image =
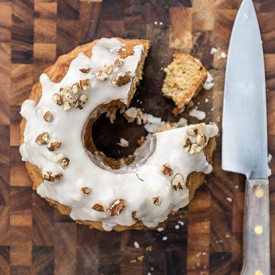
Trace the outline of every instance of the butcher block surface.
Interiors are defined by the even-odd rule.
[[[78,1],[70,0],[13,0],[0,2],[0,209],[0,275],[28,275],[32,274],[49,275],[82,275],[86,274],[105,275],[165,275],[188,274],[239,275],[242,265],[242,236],[243,228],[244,176],[221,170],[221,132],[223,91],[227,51],[233,23],[241,0],[165,0],[161,1],[129,0]],[[163,231],[154,230],[115,232],[101,232],[76,223],[68,217],[60,214],[31,189],[32,183],[19,153],[20,138],[19,125],[22,118],[19,113],[22,102],[28,98],[32,85],[39,80],[39,75],[61,55],[68,52],[78,45],[103,37],[115,37],[151,39],[151,47],[144,69],[144,76],[130,106],[141,107],[145,112],[169,121],[177,121],[182,117],[187,118],[189,123],[199,123],[197,119],[189,116],[190,109],[175,117],[172,112],[175,104],[161,95],[161,88],[165,74],[163,70],[171,61],[174,52],[188,53],[199,59],[213,76],[215,85],[210,91],[203,90],[194,100],[194,107],[205,112],[207,117],[202,122],[214,122],[219,126],[220,134],[217,140],[217,148],[213,156],[213,172],[205,177],[205,183],[199,188],[190,204],[169,218]],[[255,0],[254,4],[256,9],[262,34],[266,70],[269,152],[271,156],[275,154],[275,2],[270,0]],[[94,126],[94,139],[96,144],[106,155],[116,158],[132,154],[137,146],[137,140],[146,133],[143,127],[128,123],[119,114],[114,124],[102,116]],[[272,274],[275,274],[275,176],[270,175],[271,259]],[[124,148],[117,145],[121,138],[128,140],[131,146]],[[270,167],[275,172],[275,160],[271,158]],[[216,53],[211,52],[212,48],[218,49]]]

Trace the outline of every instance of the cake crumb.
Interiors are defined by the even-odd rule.
[[[138,242],[136,240],[134,243],[135,248],[140,248],[140,246]]]
[[[227,198],[226,197],[227,201],[232,202],[232,198],[228,197]]]
[[[218,52],[218,49],[214,47],[212,47],[211,50],[210,54],[212,54],[212,55],[217,52]]]
[[[162,240],[165,241],[169,238],[167,236],[163,236]]]
[[[227,56],[227,54],[223,52],[220,54],[220,57],[225,59]]]
[[[144,250],[148,251],[152,251],[152,246],[151,245],[145,248],[147,249]]]

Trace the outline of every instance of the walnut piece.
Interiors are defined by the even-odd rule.
[[[171,176],[173,173],[173,171],[171,167],[166,163],[162,166],[161,172],[165,175],[167,176]]]
[[[176,191],[181,190],[183,190],[184,182],[183,176],[179,174],[176,174],[176,175],[172,181],[172,185],[173,187]]]
[[[88,73],[90,71],[91,67],[90,65],[86,64],[85,66],[79,69],[82,73]]]
[[[96,77],[98,80],[103,82],[107,80],[108,79],[108,75],[102,70],[98,70],[96,73]]]
[[[64,157],[65,157],[63,153],[61,153],[59,154],[54,157],[54,161],[57,162],[61,162]]]
[[[64,97],[65,101],[70,102],[68,103],[73,104],[78,100],[79,96],[79,95],[71,93],[72,92],[66,92],[64,95]]]
[[[62,96],[59,94],[55,93],[52,98],[55,103],[60,106],[63,104]]]
[[[183,150],[184,152],[188,152],[190,149],[192,144],[189,138],[186,138],[183,143]]]
[[[63,174],[59,172],[53,171],[54,172],[50,171],[46,171],[42,173],[42,177],[47,180],[51,182],[56,182],[60,180],[63,176]]]
[[[43,119],[47,122],[51,122],[53,119],[53,114],[49,111],[48,111],[44,114]]]
[[[48,144],[47,147],[49,151],[54,151],[58,148],[60,147],[61,143],[60,141],[54,138],[52,138]]]
[[[64,87],[63,85],[60,89],[60,94],[63,95],[67,92],[69,92],[71,88],[70,86],[66,85]]]
[[[121,67],[124,63],[123,59],[122,59],[118,57],[114,59],[114,66],[119,67]]]
[[[200,153],[202,151],[202,147],[200,145],[196,144],[192,144],[190,151],[190,154],[193,155]]]
[[[73,94],[77,94],[80,90],[80,84],[77,82],[73,84],[71,88],[72,88],[72,92]]]
[[[68,166],[70,162],[70,160],[66,157],[65,157],[60,161],[62,162],[60,162],[62,167],[64,168]]]
[[[112,74],[113,70],[113,66],[110,64],[104,64],[104,69],[105,73],[109,74],[108,75]]]
[[[85,196],[86,195],[90,194],[92,191],[92,189],[88,187],[82,187],[80,190],[81,195]]]
[[[65,157],[63,153],[61,153],[59,154],[54,157],[54,161],[57,162],[59,162],[62,167],[64,168],[68,166],[70,161],[67,157]]]
[[[131,82],[131,81],[133,77],[133,75],[131,71],[126,71],[128,72],[122,72],[118,73],[118,74],[115,79],[112,80],[112,83],[114,86],[121,87]]]
[[[161,196],[158,196],[153,198],[153,202],[156,206],[160,206],[162,201],[160,197]]]
[[[188,135],[193,137],[197,136],[198,132],[198,129],[194,128],[188,128],[186,131],[186,132]]]
[[[144,256],[142,255],[140,256],[138,256],[137,259],[138,261],[142,262],[144,258]]]
[[[49,134],[46,132],[43,133],[37,136],[36,140],[35,141],[38,145],[42,145],[47,144],[50,142],[49,138]]]
[[[93,209],[99,212],[103,212],[106,211],[105,207],[101,204],[99,203],[97,203],[93,205],[92,208]]]
[[[64,105],[64,109],[63,107],[64,111],[69,111],[71,108],[71,104],[69,102],[65,102]]]
[[[204,145],[207,141],[207,139],[205,135],[203,134],[199,134],[198,136],[197,134],[196,141],[198,145]]]
[[[122,199],[117,199],[109,208],[109,213],[112,217],[117,216],[122,212],[125,207],[126,201]]]
[[[85,95],[81,95],[79,99],[77,101],[75,105],[75,107],[80,108],[78,109],[83,109],[84,104],[88,101],[88,97]]]
[[[80,79],[80,83],[79,81],[81,89],[86,92],[89,90],[90,86],[90,80],[88,79],[82,79],[81,81]]]

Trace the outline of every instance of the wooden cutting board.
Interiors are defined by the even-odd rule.
[[[171,60],[174,52],[190,53],[201,61],[214,77],[215,86],[209,91],[202,91],[194,101],[195,107],[206,112],[205,122],[214,122],[221,128],[223,89],[226,58],[221,58],[221,53],[226,53],[233,22],[241,0],[176,0],[154,1],[107,0],[102,1],[44,0],[13,0],[0,2],[0,219],[0,275],[51,274],[59,275],[92,274],[106,275],[119,274],[145,274],[158,275],[189,274],[236,275],[240,273],[242,262],[242,232],[244,188],[244,177],[222,171],[220,161],[221,144],[219,136],[214,156],[213,173],[206,176],[205,183],[197,192],[195,197],[188,206],[169,218],[164,231],[146,231],[102,232],[78,225],[68,217],[61,215],[31,189],[31,182],[19,153],[19,139],[20,107],[23,101],[28,98],[32,86],[44,69],[54,63],[58,56],[68,52],[76,46],[103,37],[143,38],[151,40],[152,46],[146,62],[143,79],[131,105],[143,108],[145,112],[166,120],[177,121],[183,116],[191,123],[197,123],[198,119],[189,117],[189,110],[176,118],[172,113],[173,103],[161,96],[161,88],[164,75],[163,69]],[[265,55],[267,84],[269,153],[275,156],[275,129],[274,125],[275,111],[275,2],[268,0],[255,0],[255,4],[260,24]],[[132,153],[137,146],[136,142],[144,133],[144,129],[128,125],[119,115],[114,126],[105,118],[101,117],[95,126],[95,140],[98,147],[111,157],[120,157]],[[273,174],[270,179],[271,237],[272,274],[275,274],[275,235],[273,229],[275,225],[275,179]],[[121,137],[127,139],[131,146],[123,149],[116,145]],[[273,158],[269,166],[275,171]],[[218,49],[217,53],[211,54],[212,47]]]

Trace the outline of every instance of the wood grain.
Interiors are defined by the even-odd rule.
[[[194,199],[189,205],[170,217],[163,231],[146,231],[100,232],[75,223],[68,216],[63,216],[32,190],[31,182],[18,151],[20,143],[19,128],[21,117],[19,113],[21,104],[28,98],[32,85],[37,82],[42,71],[54,62],[58,56],[69,51],[78,45],[103,37],[143,38],[152,40],[152,46],[144,70],[144,77],[132,102],[132,106],[143,108],[145,112],[161,117],[165,120],[178,121],[180,117],[188,118],[190,123],[198,123],[196,119],[188,116],[188,111],[176,118],[172,113],[174,106],[172,102],[161,95],[161,86],[165,75],[162,69],[171,62],[174,51],[190,53],[200,60],[214,77],[215,86],[209,91],[202,91],[194,101],[195,106],[206,112],[206,122],[216,122],[221,130],[223,91],[226,60],[220,57],[221,52],[227,52],[231,29],[241,0],[167,0],[163,1],[97,0],[90,1],[56,0],[9,0],[0,2],[0,142],[0,275],[62,274],[129,275],[133,274],[170,275],[184,274],[193,275],[236,275],[240,273],[243,259],[242,252],[243,214],[245,180],[243,176],[222,171],[220,166],[221,152],[220,136],[217,141],[218,145],[213,157],[214,163],[212,175],[207,175],[204,185],[197,191]],[[275,128],[273,123],[275,114],[275,1],[266,0],[254,1],[262,33],[266,72],[269,151],[271,155],[275,156]],[[95,125],[95,142],[104,149],[106,154],[119,157],[135,150],[134,145],[126,150],[117,146],[113,140],[106,138],[106,134],[113,130],[106,118],[101,118]],[[120,128],[118,132],[112,132],[112,137],[119,139],[124,133],[131,144],[135,144],[138,136],[144,134],[143,130],[132,128],[126,134],[123,119],[119,116],[115,126]],[[271,228],[275,228],[275,175],[270,175],[270,194]],[[275,274],[275,232],[271,229],[271,274]],[[275,172],[275,162],[273,158],[270,163],[270,168]],[[210,53],[213,46],[219,50],[215,55]]]

